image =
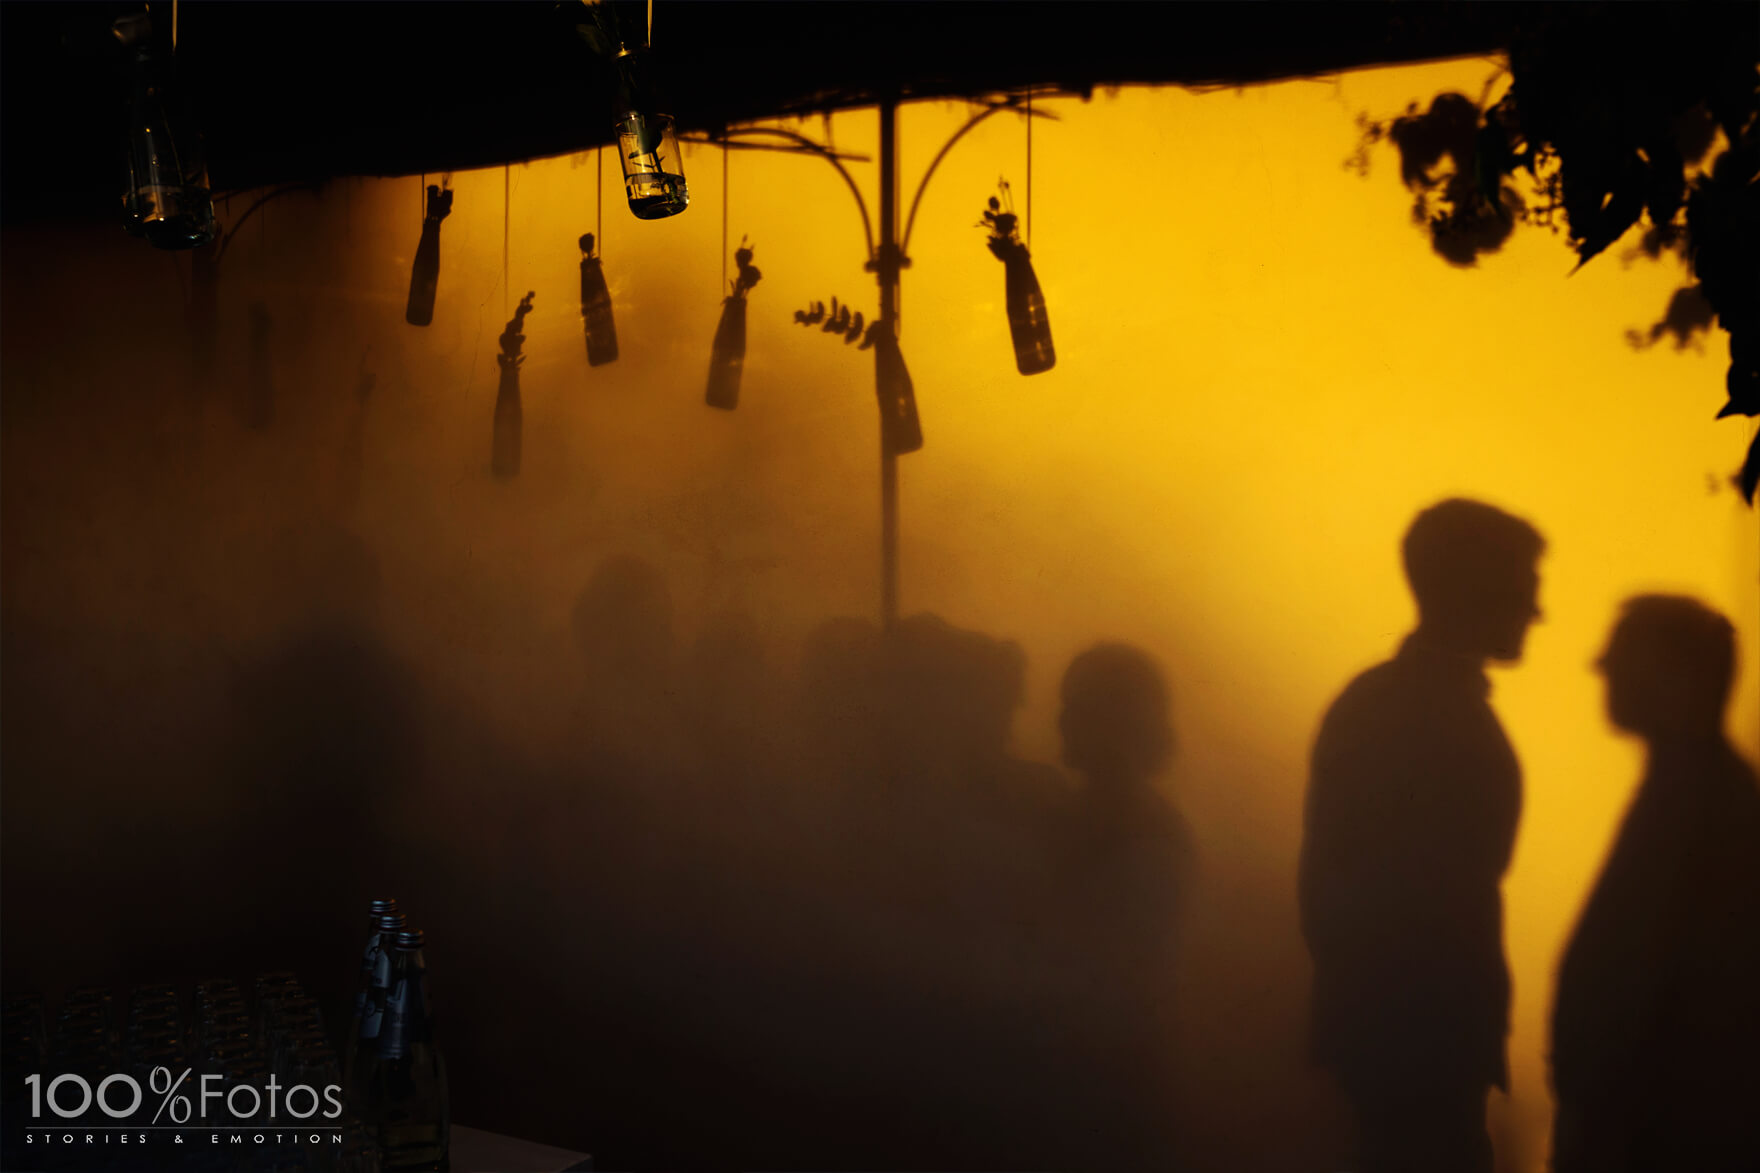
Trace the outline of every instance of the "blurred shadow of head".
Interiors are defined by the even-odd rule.
[[[573,629],[579,649],[592,677],[634,684],[658,684],[669,671],[673,649],[672,608],[669,590],[658,571],[638,558],[625,555],[602,564],[577,599],[573,614]]]
[[[750,737],[760,732],[756,727],[767,696],[770,678],[764,639],[757,623],[744,612],[724,611],[711,616],[686,654],[681,668],[681,699],[694,711],[704,732],[718,735]]]
[[[1004,753],[1011,737],[1013,715],[1024,693],[1025,658],[1018,644],[954,627],[938,616],[925,614],[904,619],[886,636],[885,673],[889,705],[897,723],[894,732],[907,746],[931,757],[962,761]]]
[[[802,647],[797,698],[797,715],[807,736],[819,748],[850,764],[873,768],[881,717],[879,685],[880,629],[872,621],[842,616],[825,621],[809,633]]]
[[[765,650],[763,638],[756,622],[744,612],[721,611],[709,619],[691,647],[687,662],[692,673],[705,679],[737,686],[762,674],[765,666]]]
[[[1530,523],[1483,503],[1452,498],[1422,511],[1410,526],[1403,543],[1404,566],[1419,610],[1419,629],[1431,645],[1480,658],[1509,662],[1520,659],[1528,625],[1540,618],[1538,562],[1546,541]]]
[[[255,601],[257,614],[266,620],[276,615],[300,627],[374,627],[381,617],[382,581],[379,559],[371,545],[352,530],[321,515],[309,515],[260,535],[261,545],[247,548],[252,568],[262,586]]]
[[[1145,784],[1166,766],[1174,751],[1175,739],[1169,716],[1169,692],[1157,664],[1142,650],[1120,643],[1100,643],[1074,657],[1063,677],[1059,723],[1065,764],[1099,785],[1132,786]]]
[[[1714,737],[1719,736],[1735,668],[1735,632],[1726,618],[1693,598],[1647,594],[1627,600],[1597,666],[1606,678],[1608,719],[1617,727],[1653,742]]]

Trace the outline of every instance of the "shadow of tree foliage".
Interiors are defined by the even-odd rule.
[[[1760,7],[1750,3],[1719,5],[1557,3],[1522,6],[1507,44],[1511,85],[1495,104],[1452,92],[1386,121],[1362,118],[1363,141],[1352,165],[1365,170],[1370,145],[1389,141],[1400,151],[1402,180],[1414,194],[1414,218],[1428,229],[1434,250],[1451,264],[1467,267],[1500,248],[1519,223],[1563,228],[1582,265],[1598,256],[1636,226],[1643,226],[1637,251],[1652,257],[1676,250],[1689,262],[1695,283],[1676,295],[1663,320],[1646,332],[1627,333],[1636,346],[1673,334],[1678,345],[1712,320],[1729,335],[1728,401],[1717,416],[1760,416],[1760,280],[1760,40],[1755,33]],[[1735,482],[1751,505],[1760,482],[1760,441],[1757,437]],[[1511,184],[1526,171],[1529,199]]]

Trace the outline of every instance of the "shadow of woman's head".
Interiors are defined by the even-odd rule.
[[[883,636],[882,669],[893,738],[908,758],[970,762],[1005,754],[1009,743],[1014,714],[1024,695],[1025,657],[1017,643],[954,627],[935,614],[921,614],[904,619]]]
[[[1168,688],[1156,663],[1142,650],[1120,643],[1100,643],[1077,655],[1063,675],[1059,723],[1065,764],[1099,784],[1130,785],[1145,783],[1164,768],[1174,752],[1175,738],[1170,720]]]
[[[659,684],[670,669],[673,652],[672,605],[669,591],[659,571],[636,557],[624,556],[602,564],[578,598],[573,613],[573,631],[591,678],[632,684]]]

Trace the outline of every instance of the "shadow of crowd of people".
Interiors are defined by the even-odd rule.
[[[1174,748],[1166,686],[1152,659],[1133,647],[1102,643],[1077,656],[1063,679],[1062,732],[1071,777],[1010,753],[1011,723],[1023,698],[1025,663],[1020,647],[921,614],[887,631],[855,618],[826,621],[807,638],[797,673],[778,671],[748,619],[724,615],[679,649],[665,582],[645,563],[620,559],[601,568],[575,606],[574,630],[586,669],[578,776],[510,798],[501,873],[519,887],[510,908],[542,910],[521,935],[545,958],[534,970],[543,1003],[574,1023],[567,1069],[595,1110],[617,1103],[596,1143],[669,1163],[990,1167],[1139,1163],[1163,1143],[1157,1106],[1172,944],[1188,847],[1180,819],[1155,785]]]
[[[1064,769],[1022,760],[1009,749],[1025,676],[1019,646],[920,614],[886,630],[853,618],[827,621],[810,635],[793,676],[773,670],[757,632],[733,616],[712,622],[689,649],[675,649],[665,583],[640,562],[605,565],[580,598],[574,624],[589,679],[582,722],[589,774],[568,789],[571,808],[518,811],[509,847],[534,898],[518,907],[574,907],[595,932],[564,936],[528,927],[564,973],[601,972],[612,1053],[652,1069],[659,1086],[610,1073],[592,1094],[628,1100],[618,1119],[675,1162],[896,1167],[1122,1169],[1183,1167],[1170,1064],[1182,903],[1192,890],[1195,845],[1161,782],[1176,749],[1168,685],[1149,654],[1115,642],[1086,649],[1062,672],[1058,723]],[[1368,1172],[1493,1169],[1485,1099],[1506,1081],[1510,1001],[1501,884],[1513,852],[1522,803],[1521,767],[1490,703],[1487,663],[1517,663],[1539,607],[1542,537],[1530,524],[1476,501],[1451,500],[1420,513],[1403,546],[1420,620],[1392,660],[1354,680],[1326,714],[1314,745],[1297,897],[1313,967],[1312,1060],[1334,1074],[1355,1115],[1357,1166]],[[1612,725],[1643,740],[1651,763],[1562,962],[1549,1052],[1558,1104],[1553,1159],[1557,1171],[1743,1168],[1759,1161],[1760,1045],[1760,789],[1722,732],[1736,655],[1730,623],[1693,599],[1640,595],[1625,606],[1601,661]],[[544,1000],[570,1006],[566,982]]]
[[[188,898],[170,912],[145,891],[117,896],[145,926],[120,974],[134,980],[304,966],[341,1022],[367,898],[399,896],[429,930],[440,1026],[466,1122],[591,1149],[612,1167],[1175,1169],[1185,1167],[1172,1071],[1181,933],[1201,852],[1168,794],[1177,742],[1168,680],[1143,649],[1098,642],[1060,674],[1060,767],[1024,760],[1010,748],[1026,665],[1019,645],[920,614],[886,629],[853,617],[823,621],[788,667],[749,617],[723,613],[683,642],[664,577],[631,557],[603,563],[575,602],[570,748],[560,755],[513,743],[456,702],[452,712],[377,640],[354,600],[375,592],[373,560],[360,543],[333,535],[340,597],[304,634],[227,678],[232,717],[221,773],[240,780],[196,812],[146,813],[117,856]],[[1516,661],[1538,609],[1542,537],[1527,523],[1477,502],[1448,501],[1421,513],[1404,542],[1420,622],[1393,658],[1350,683],[1325,716],[1313,749],[1297,898],[1313,968],[1312,1059],[1332,1072],[1354,1111],[1360,1170],[1492,1170],[1486,1094],[1505,1083],[1510,996],[1501,889],[1521,816],[1522,770],[1490,704],[1486,663]],[[1650,764],[1561,965],[1553,1037],[1557,1173],[1753,1167],[1760,1154],[1760,790],[1721,730],[1735,663],[1729,622],[1691,599],[1646,595],[1627,604],[1602,660],[1613,725],[1644,739]]]

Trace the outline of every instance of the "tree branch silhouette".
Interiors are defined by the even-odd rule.
[[[1363,120],[1363,142],[1352,165],[1366,169],[1369,146],[1387,140],[1400,151],[1402,180],[1414,194],[1414,218],[1428,228],[1435,251],[1452,264],[1471,268],[1481,254],[1497,251],[1519,223],[1563,228],[1581,266],[1594,260],[1634,227],[1644,225],[1640,250],[1653,257],[1675,250],[1688,262],[1695,282],[1672,302],[1667,318],[1647,335],[1652,342],[1670,332],[1683,340],[1702,302],[1729,339],[1728,400],[1716,418],[1760,415],[1760,147],[1760,39],[1755,38],[1756,4],[1725,5],[1541,4],[1523,6],[1507,45],[1512,85],[1495,104],[1452,93],[1388,121]],[[1760,437],[1756,437],[1735,482],[1750,505],[1760,484]],[[1512,181],[1527,173],[1528,200]]]

